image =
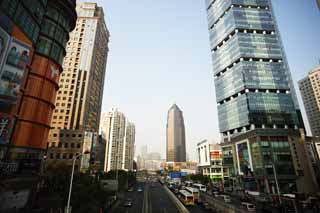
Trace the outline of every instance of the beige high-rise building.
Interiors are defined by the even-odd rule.
[[[298,82],[306,112],[310,126],[311,130],[313,136],[320,136],[320,66],[310,72],[307,77],[306,77]]]
[[[99,130],[99,125],[102,101],[108,51],[109,33],[104,20],[104,13],[102,8],[95,3],[78,2],[76,9],[78,17],[75,30],[70,33],[70,38],[66,48],[66,56],[63,63],[63,72],[60,77],[59,82],[59,89],[56,98],[55,110],[52,116],[51,127],[52,129],[49,134],[49,162],[59,159],[64,159],[56,157],[60,155],[73,156],[77,152],[83,148],[83,136],[89,132],[96,134]],[[60,136],[71,135],[75,135],[81,135],[77,144],[78,149],[72,148],[70,144]],[[68,157],[69,161],[73,160]]]
[[[129,122],[127,122],[126,127],[125,145],[125,163],[124,168],[127,170],[132,171],[133,169],[134,150],[135,138],[135,126],[133,123]]]
[[[133,168],[134,142],[135,144],[135,128],[134,124],[128,121],[123,113],[119,111],[115,108],[112,108],[110,112],[108,112],[107,119],[105,134],[106,134],[106,153],[104,169],[105,172],[118,169],[123,170],[132,170]]]
[[[185,136],[185,129],[183,115],[182,111],[179,108],[175,103],[168,111],[167,124],[167,161],[170,162],[185,162],[186,160],[186,155]]]

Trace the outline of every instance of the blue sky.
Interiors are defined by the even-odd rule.
[[[167,111],[174,102],[184,111],[186,131],[187,151],[191,159],[195,159],[195,144],[205,138],[219,140],[219,132],[213,80],[205,6],[205,0],[98,0],[99,5],[104,7],[107,25],[111,35],[110,49],[108,61],[103,103],[103,111],[107,111],[112,106],[118,107],[136,126],[136,143],[138,152],[141,145],[147,144],[150,151],[160,152],[163,158],[165,157],[166,135],[166,121]],[[317,65],[320,57],[319,43],[320,33],[320,12],[316,6],[315,0],[273,0],[274,7],[293,78],[295,82],[305,76],[308,71]]]

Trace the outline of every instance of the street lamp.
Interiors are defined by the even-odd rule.
[[[277,191],[279,201],[280,205],[282,203],[281,200],[280,194],[280,190],[278,182],[277,174],[275,166],[273,162],[272,163],[273,171],[276,185]]]
[[[77,158],[85,154],[89,154],[90,152],[88,151],[83,152],[85,153],[80,154],[76,154],[73,158],[72,170],[70,183],[69,190],[68,199],[66,211],[67,213],[71,213],[70,208],[70,201],[72,189],[73,180],[74,172],[75,162]]]

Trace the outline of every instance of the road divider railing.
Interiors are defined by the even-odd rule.
[[[188,209],[186,208],[174,194],[171,190],[170,191],[166,185],[163,185],[163,186],[165,190],[168,194],[169,196],[173,201],[177,207],[179,209],[180,213],[189,213]]]

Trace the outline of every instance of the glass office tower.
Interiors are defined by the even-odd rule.
[[[297,128],[303,125],[300,119],[300,111],[297,104],[293,85],[282,46],[275,19],[273,14],[271,2],[268,0],[206,0],[207,6],[212,56],[218,107],[220,131],[225,136],[231,135],[251,129],[260,128]]]
[[[278,180],[281,192],[293,192],[298,191],[311,192],[314,188],[310,167],[304,147],[304,127],[288,65],[270,0],[206,0],[213,66],[220,130],[223,136],[223,142],[222,146],[224,171],[224,183],[230,186],[243,188],[247,190],[256,190],[268,193],[276,193],[275,175],[273,169],[278,173]]]

